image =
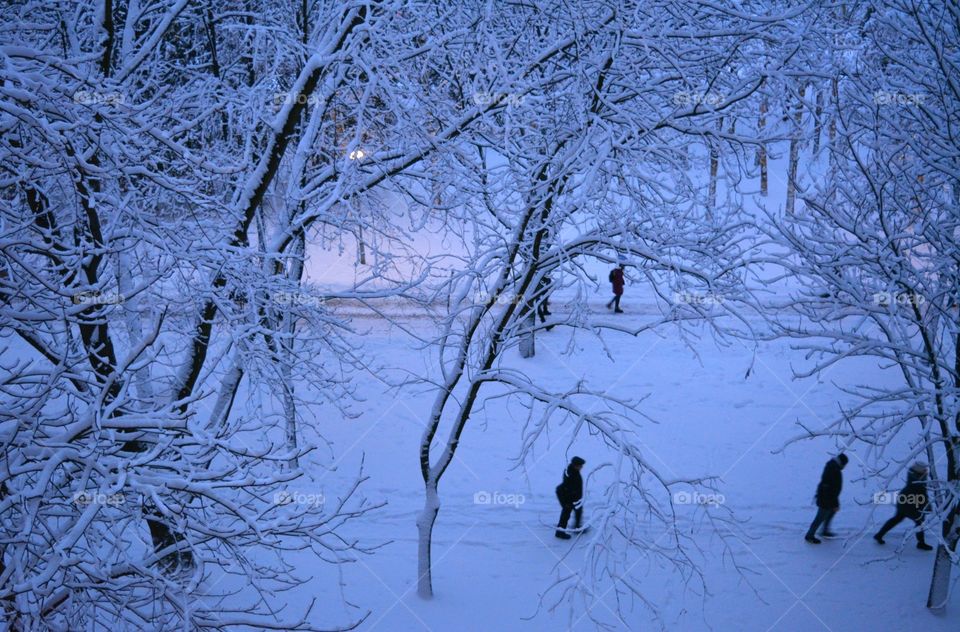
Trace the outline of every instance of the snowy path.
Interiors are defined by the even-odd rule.
[[[935,618],[924,607],[934,557],[902,543],[905,527],[891,533],[886,547],[878,547],[869,537],[892,510],[870,502],[880,482],[866,480],[854,449],[835,526],[846,538],[812,546],[801,539],[814,510],[810,503],[822,466],[836,446],[805,441],[775,454],[797,431],[796,420],[810,424],[827,419],[846,398],[835,386],[857,381],[896,379],[878,368],[853,361],[839,367],[829,376],[836,384],[791,381],[789,365],[802,362],[784,343],[762,347],[751,378],[743,379],[752,351],[736,345],[719,350],[709,338],[699,343],[699,362],[667,329],[664,337],[607,336],[613,362],[587,336],[577,334],[574,357],[563,356],[569,336],[557,330],[538,338],[538,355],[533,361],[509,360],[535,378],[560,382],[579,376],[607,384],[619,395],[650,395],[643,409],[660,423],[641,426],[648,452],[670,470],[683,475],[713,474],[720,477],[719,488],[739,523],[740,533],[725,533],[741,575],[720,544],[718,534],[687,506],[677,512],[686,523],[700,525],[695,540],[710,595],[683,593],[681,581],[667,569],[643,565],[645,596],[661,609],[663,626],[670,630],[888,630],[892,629],[957,630],[960,602],[955,595],[948,616]],[[537,605],[557,570],[577,570],[577,553],[589,544],[589,535],[569,543],[554,538],[550,526],[558,512],[552,490],[570,453],[586,457],[586,472],[609,458],[599,446],[582,441],[568,454],[561,430],[525,469],[511,469],[519,428],[502,404],[491,403],[464,433],[461,451],[440,487],[442,503],[434,539],[436,599],[426,603],[415,596],[416,529],[413,522],[423,500],[416,460],[421,424],[430,403],[429,395],[388,394],[368,376],[357,379],[366,400],[361,418],[323,431],[341,458],[341,469],[350,470],[364,453],[368,497],[389,502],[359,533],[393,543],[345,569],[346,585],[365,587],[355,600],[373,609],[362,630],[594,630],[588,618],[571,617],[563,604],[552,614]],[[364,348],[384,366],[427,371],[431,362],[412,349],[398,350],[398,337],[374,322]],[[617,629],[648,630],[659,626],[639,603],[625,606],[625,621],[612,618],[616,595],[601,591],[591,611]],[[477,492],[523,495],[517,506],[473,503]],[[330,585],[331,604],[336,602],[332,572],[323,568],[314,588]]]

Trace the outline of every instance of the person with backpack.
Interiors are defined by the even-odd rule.
[[[580,472],[586,461],[575,455],[564,472],[561,484],[556,487],[556,495],[561,505],[561,514],[555,535],[558,539],[570,539],[571,535],[565,530],[572,512],[575,516],[575,529],[580,530],[582,523],[583,509],[582,505],[583,491],[583,484]]]
[[[816,503],[818,511],[805,536],[806,542],[819,545],[822,541],[816,537],[817,530],[823,525],[823,536],[828,538],[836,536],[830,529],[830,525],[833,518],[840,506],[839,497],[842,487],[842,470],[848,462],[848,457],[842,452],[826,463],[816,493]]]
[[[624,313],[620,306],[620,301],[624,288],[624,261],[621,259],[618,266],[610,271],[608,275],[608,279],[612,286],[614,296],[607,304],[608,309],[615,306],[615,313]]]
[[[926,543],[923,528],[923,515],[928,503],[926,482],[929,468],[925,462],[919,461],[912,465],[908,471],[906,485],[896,497],[896,512],[873,537],[880,545],[885,544],[883,536],[906,518],[913,520],[918,529],[916,533],[917,542],[916,547],[921,550],[929,551],[934,548]]]

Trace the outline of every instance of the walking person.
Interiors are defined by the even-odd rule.
[[[839,498],[842,487],[842,471],[848,462],[848,457],[842,452],[826,463],[816,493],[816,502],[818,511],[805,536],[806,541],[813,544],[820,544],[821,540],[816,537],[817,531],[822,525],[823,529],[822,533],[824,537],[836,537],[830,529],[831,521],[840,507]]]
[[[621,259],[618,266],[610,271],[608,278],[612,286],[614,296],[607,304],[608,309],[615,306],[615,313],[624,313],[620,306],[620,302],[624,289],[624,261]]]
[[[925,535],[923,529],[923,516],[928,504],[927,488],[926,483],[929,469],[925,462],[919,461],[911,466],[907,474],[907,484],[896,497],[896,512],[873,537],[880,544],[885,544],[884,535],[905,519],[913,520],[917,528],[916,536],[918,549],[926,551],[934,549],[925,542]]]
[[[575,455],[565,470],[561,484],[556,487],[556,494],[561,506],[561,514],[555,536],[562,539],[570,539],[571,535],[565,530],[572,512],[575,517],[575,529],[581,529],[583,510],[582,504],[583,492],[583,484],[580,472],[586,461]]]
[[[539,281],[536,294],[539,298],[536,310],[542,324],[546,323],[546,317],[551,315],[549,308],[549,299],[552,288],[552,281],[549,276],[544,275]],[[551,330],[554,326],[552,324],[546,327],[546,330]]]

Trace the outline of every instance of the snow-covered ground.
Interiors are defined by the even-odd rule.
[[[834,3],[609,3],[151,2],[14,2],[3,14],[0,106],[0,329],[0,630],[254,629],[295,627],[307,607],[314,627],[371,630],[958,630],[960,596],[939,619],[925,608],[934,554],[917,550],[905,524],[881,547],[869,537],[893,511],[877,494],[899,489],[912,426],[935,409],[941,424],[957,412],[956,230],[958,214],[956,57],[960,39],[953,3]],[[469,390],[439,344],[438,315],[462,318],[470,302],[525,301],[549,286],[554,314],[578,323],[538,334],[536,358],[519,309],[497,324],[489,312],[466,331],[490,333],[485,362],[482,336],[465,335],[466,372],[486,385],[461,437],[454,404],[435,407],[439,430],[430,490],[443,471],[432,555],[433,600],[416,596],[423,428],[441,381],[454,403]],[[606,318],[633,329],[695,310],[662,311],[665,296],[697,305],[780,296],[800,287],[810,291],[787,312],[782,304],[754,305],[772,319],[799,317],[827,330],[835,363],[810,380],[794,380],[812,361],[787,343],[715,339],[691,320],[633,336],[596,326]],[[533,412],[503,392],[517,375],[584,407],[629,399],[630,425],[593,426],[555,415],[546,431],[531,432]],[[850,456],[836,538],[816,546],[804,542],[817,482],[826,460],[844,447]],[[554,539],[555,486],[572,456],[586,458],[586,520],[601,525],[570,541]],[[859,422],[818,430],[866,398],[872,418],[907,422],[866,437]],[[623,316],[606,310],[608,265],[630,256]],[[957,436],[925,427],[929,458]],[[901,372],[847,353],[899,361]],[[450,468],[436,453],[459,445]],[[363,501],[347,502],[359,474]],[[611,485],[625,468],[635,478]]]
[[[893,511],[872,501],[884,482],[866,474],[856,447],[850,451],[841,510],[833,525],[844,537],[813,547],[802,536],[815,512],[811,499],[824,463],[839,447],[821,440],[784,444],[803,433],[797,422],[818,429],[848,401],[839,386],[896,379],[876,366],[854,360],[838,364],[824,381],[792,381],[790,368],[804,362],[786,343],[766,344],[754,349],[738,342],[721,348],[708,336],[695,343],[696,355],[669,329],[637,337],[606,334],[607,350],[588,334],[557,328],[538,337],[536,358],[524,361],[512,352],[507,362],[532,377],[554,385],[583,379],[622,397],[648,396],[641,408],[658,423],[643,422],[640,434],[650,461],[669,477],[718,476],[722,507],[677,505],[678,519],[689,525],[698,549],[691,552],[704,574],[707,596],[653,559],[638,558],[643,595],[660,610],[662,620],[600,581],[594,599],[572,614],[563,602],[551,612],[557,594],[545,593],[557,575],[589,572],[580,565],[590,534],[568,542],[552,537],[559,510],[553,492],[571,455],[586,458],[585,475],[616,457],[585,437],[570,443],[569,426],[559,425],[522,467],[515,467],[524,412],[494,400],[473,417],[464,434],[458,456],[440,485],[442,505],[434,535],[434,600],[425,601],[416,596],[416,516],[423,503],[417,448],[432,396],[425,387],[393,390],[384,383],[433,373],[434,359],[420,353],[403,333],[380,320],[357,318],[353,324],[364,333],[364,349],[381,370],[355,376],[361,401],[356,419],[318,423],[318,429],[333,444],[329,461],[316,454],[308,469],[318,473],[303,489],[335,494],[337,476],[355,472],[363,456],[367,496],[389,504],[350,533],[389,543],[380,551],[340,570],[330,566],[300,570],[317,578],[305,588],[321,605],[316,624],[346,622],[365,609],[372,610],[362,630],[596,630],[583,608],[615,629],[724,630],[956,630],[959,600],[954,592],[950,615],[939,619],[924,608],[934,553],[917,551],[902,524],[881,548],[869,537]],[[622,319],[628,321],[653,308],[627,289]],[[429,321],[412,319],[407,324],[426,335]],[[590,479],[585,476],[587,522],[591,512]],[[604,314],[605,291],[594,300],[593,309]],[[731,510],[735,525],[707,520],[725,515]],[[340,589],[359,609],[342,605]],[[563,300],[555,301],[555,312],[563,312]],[[336,463],[337,473],[321,473]],[[649,531],[652,545],[661,534]],[[618,597],[623,618],[615,616]]]

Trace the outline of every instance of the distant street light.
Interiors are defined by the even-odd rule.
[[[363,238],[363,223],[358,221],[358,233],[357,235],[359,262],[362,266],[366,264],[365,249]],[[349,152],[348,157],[351,160],[359,160],[364,158],[366,153],[361,149],[356,149]],[[356,202],[351,200],[350,207],[359,219],[359,208],[355,207]]]

